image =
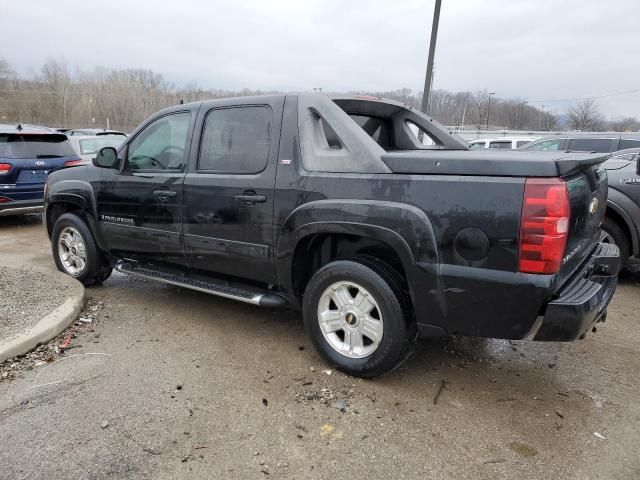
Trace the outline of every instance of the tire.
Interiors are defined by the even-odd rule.
[[[620,270],[622,270],[631,254],[630,240],[621,226],[615,221],[610,218],[605,218],[602,226],[601,241],[617,245],[620,251]]]
[[[83,219],[74,213],[67,213],[60,216],[56,221],[52,230],[51,241],[53,255],[57,268],[62,272],[74,277],[86,286],[89,286],[102,283],[111,275],[112,269],[106,258],[98,248],[88,227]]]
[[[370,265],[371,259],[359,259],[334,261],[324,266],[313,275],[306,288],[303,299],[303,314],[305,329],[321,356],[332,366],[350,375],[366,378],[379,376],[399,366],[408,356],[415,337],[415,324],[411,319],[405,297],[397,282],[386,267]],[[320,317],[327,319],[321,328]],[[367,299],[361,304],[362,297]]]

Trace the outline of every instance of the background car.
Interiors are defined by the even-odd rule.
[[[115,130],[106,129],[88,128],[82,128],[80,129],[69,129],[65,131],[65,132],[68,137],[75,136],[90,136],[113,135],[118,135],[124,138],[128,137],[125,133]]]
[[[602,226],[601,241],[615,244],[619,247],[622,259],[627,259],[631,256],[640,256],[640,147],[616,152],[604,165],[607,170],[609,187],[608,192],[607,208],[604,221]]]
[[[626,149],[635,148],[640,148],[640,133],[605,133],[572,133],[543,138],[524,146],[520,147],[521,150],[550,150],[573,151],[602,153],[613,152]]]
[[[489,148],[496,149],[516,149],[534,141],[537,137],[500,137],[496,138],[490,138],[474,140],[470,142],[470,149],[474,150],[477,149]]]
[[[101,148],[106,147],[113,147],[117,149],[126,138],[126,136],[118,135],[109,135],[91,136],[75,135],[68,138],[70,142],[76,152],[81,158],[84,164],[89,164]]]
[[[65,135],[45,127],[29,125],[0,125],[0,216],[17,215],[37,212],[42,209],[45,182],[49,174],[53,171],[66,167],[80,164],[81,160],[69,142]]]

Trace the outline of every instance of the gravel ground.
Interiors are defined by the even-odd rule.
[[[64,291],[69,287],[66,285],[52,284],[52,277],[44,272],[29,267],[21,268],[15,268],[4,266],[0,270],[0,329],[0,340],[8,340],[36,325],[43,317],[62,304],[65,299]]]
[[[8,379],[0,384],[0,479],[253,479],[287,479],[398,478],[445,480],[484,479],[640,480],[640,384],[640,333],[637,313],[640,309],[640,278],[625,272],[604,324],[582,341],[570,343],[516,342],[467,338],[435,339],[417,344],[415,354],[398,370],[369,382],[328,369],[304,335],[299,313],[291,311],[271,311],[191,291],[114,274],[103,286],[86,290],[91,299],[82,315],[90,320],[41,348],[38,359],[24,357],[4,366]],[[48,242],[39,222],[0,221],[0,250],[21,263],[53,268]]]

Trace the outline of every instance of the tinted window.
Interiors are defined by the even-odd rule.
[[[186,145],[190,116],[188,112],[168,115],[160,118],[143,129],[129,145],[128,154],[128,169],[133,170],[152,170],[181,169],[186,163]]]
[[[101,148],[106,147],[112,147],[117,149],[122,143],[124,139],[119,136],[112,137],[102,136],[94,139],[83,139],[79,140],[80,152],[82,155],[91,154],[97,153]]]
[[[204,126],[198,165],[198,169],[224,173],[256,173],[262,171],[266,166],[268,159],[271,135],[272,113],[271,108],[264,106],[250,106],[212,110],[207,115]]]
[[[489,148],[496,149],[511,149],[511,145],[512,145],[511,141],[495,141],[489,143]]]
[[[609,138],[577,138],[573,139],[570,139],[568,145],[567,150],[572,151],[577,151],[596,152],[600,153],[609,152],[610,150],[612,140]]]
[[[25,158],[50,158],[71,156],[78,157],[65,135],[59,134],[0,134],[0,157],[16,159]]]
[[[470,149],[475,150],[480,149],[484,149],[485,147],[485,142],[477,142],[475,143],[471,143],[470,145]]]
[[[409,130],[416,141],[420,144],[424,146],[434,146],[437,144],[432,137],[424,130],[416,124],[408,120],[406,123]]]
[[[528,145],[523,148],[529,150],[558,150],[563,142],[563,139],[552,139],[554,140],[549,140],[538,142],[533,143]]]
[[[516,148],[519,148],[530,143],[530,140],[521,140],[516,142]]]
[[[619,143],[618,150],[622,150],[630,148],[636,148],[640,147],[640,140],[628,139],[621,139]]]

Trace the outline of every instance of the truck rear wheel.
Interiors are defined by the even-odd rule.
[[[359,261],[339,260],[328,264],[315,273],[306,288],[303,300],[303,313],[305,329],[319,352],[332,366],[351,375],[368,378],[380,375],[396,367],[406,358],[413,339],[410,322],[406,321],[400,292],[395,288],[396,283],[381,269],[373,269]]]
[[[51,238],[52,251],[57,268],[80,281],[86,286],[102,283],[110,276],[112,269],[98,248],[88,227],[81,217],[71,213],[67,213],[60,216],[56,221],[53,228]]]

